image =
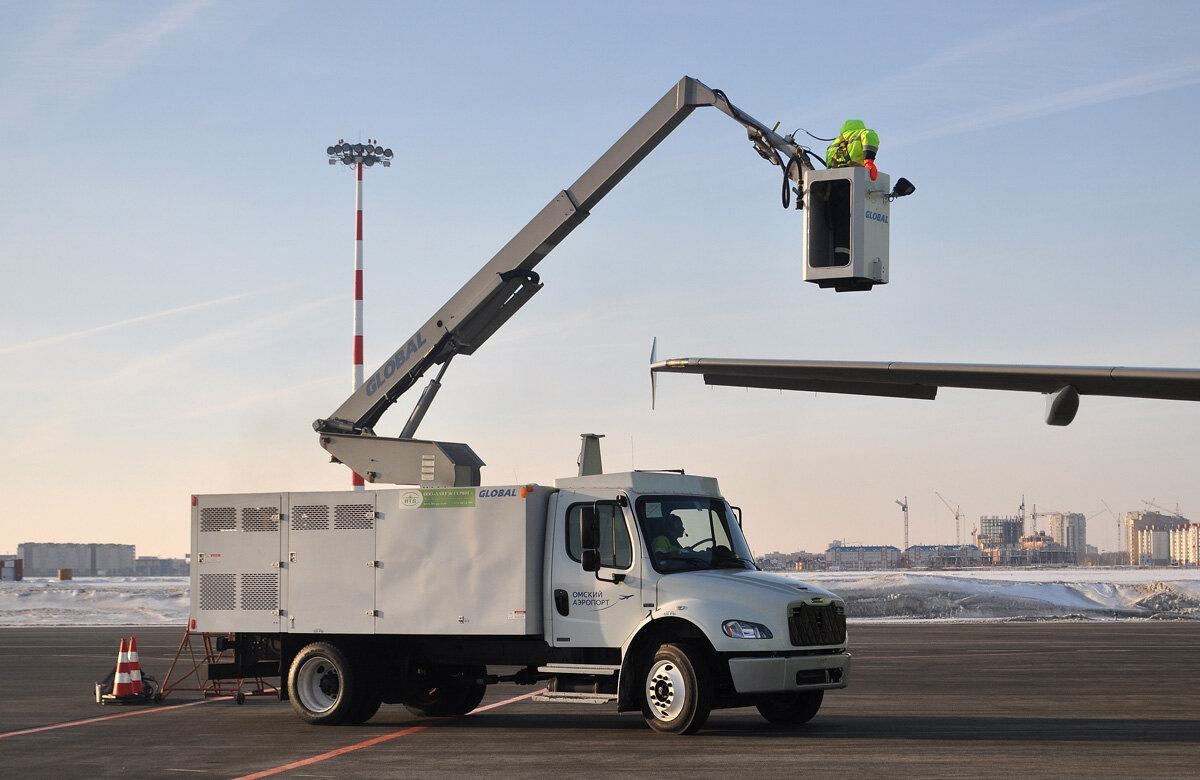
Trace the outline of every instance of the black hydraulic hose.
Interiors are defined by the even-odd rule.
[[[797,130],[803,132],[810,137],[816,140],[824,142],[833,142],[837,138],[822,138],[814,135],[805,129],[803,128],[797,128]],[[793,131],[793,137],[795,134]]]
[[[796,166],[798,178],[803,182],[802,172],[798,157],[792,156],[784,167],[781,197],[783,209],[788,209],[790,205],[791,189],[791,172],[794,164]],[[800,207],[802,195],[801,191],[797,196],[798,207]]]

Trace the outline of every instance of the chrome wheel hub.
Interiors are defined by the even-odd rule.
[[[651,668],[647,676],[646,689],[646,699],[654,716],[661,721],[670,721],[679,716],[683,709],[686,696],[686,681],[682,672],[673,661],[657,661]]]

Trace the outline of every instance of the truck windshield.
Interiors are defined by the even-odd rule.
[[[753,558],[732,511],[724,500],[707,497],[669,496],[641,496],[636,503],[637,517],[655,569],[662,573],[726,568],[755,569]]]

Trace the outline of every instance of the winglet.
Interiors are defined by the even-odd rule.
[[[651,407],[654,411],[656,400],[656,373],[652,369],[650,375],[651,383],[652,403]],[[656,360],[656,347],[657,339],[655,336],[652,341],[652,347],[650,357],[650,363],[652,367],[655,364]]]

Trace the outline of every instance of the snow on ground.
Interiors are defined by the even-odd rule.
[[[816,572],[788,573],[790,577],[810,582],[840,595],[847,601],[847,617],[863,619],[982,619],[1001,620],[1044,619],[1181,618],[1200,619],[1200,569],[1158,568],[1076,568],[1068,569],[979,569],[950,571]]]
[[[1113,619],[1114,613],[1121,618],[1200,619],[1200,569],[1075,568],[1071,569],[983,569],[951,571],[837,572],[799,572],[786,575],[821,586],[845,598],[850,619],[919,620],[990,620]],[[20,582],[0,582],[0,626],[186,625],[189,608],[189,580],[185,577],[145,578],[84,577],[62,582],[48,578],[29,578]]]
[[[189,578],[185,577],[80,577],[66,581],[49,578],[27,578],[18,582],[0,582],[0,626],[38,626],[177,625],[182,628],[187,622],[189,610]]]

